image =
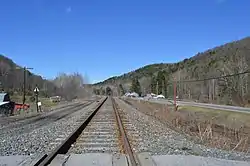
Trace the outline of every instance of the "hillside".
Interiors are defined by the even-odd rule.
[[[121,93],[121,85],[124,91],[129,91],[132,80],[136,78],[139,79],[142,95],[150,92],[159,93],[163,93],[169,97],[173,97],[173,78],[175,77],[177,81],[177,94],[180,98],[205,102],[235,105],[245,105],[249,104],[248,98],[250,95],[250,78],[247,73],[235,76],[215,79],[207,79],[210,78],[234,74],[248,71],[250,64],[250,37],[240,40],[229,43],[213,48],[201,53],[198,53],[194,56],[190,58],[174,64],[163,63],[148,65],[131,72],[115,77],[110,78],[102,82],[92,85],[97,89],[102,88],[104,89],[108,86],[112,87],[113,93],[117,95]],[[202,81],[203,79],[207,80]]]
[[[10,93],[12,95],[16,94],[17,95],[21,95],[23,90],[23,80],[24,74],[23,69],[22,69],[10,59],[2,55],[0,55],[0,91],[3,90]],[[43,77],[34,74],[27,70],[26,74],[27,82],[26,87],[27,91],[27,95],[33,95],[33,91],[36,85],[39,87],[41,96],[49,96],[55,94],[57,90],[56,86],[51,82],[42,78]]]

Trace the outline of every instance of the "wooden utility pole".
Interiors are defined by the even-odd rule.
[[[23,75],[24,73],[23,77],[24,81],[23,79],[23,108],[25,103],[26,97],[25,99],[26,95],[26,67],[24,67],[24,70]]]
[[[24,109],[24,105],[26,100],[26,71],[29,69],[34,69],[32,68],[24,67],[23,70],[23,107]],[[17,67],[16,69],[22,69],[18,67]]]

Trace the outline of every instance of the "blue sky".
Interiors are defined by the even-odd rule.
[[[170,0],[87,0],[1,0],[0,5],[0,54],[3,54],[12,59],[20,65],[26,66],[35,68],[32,72],[42,75],[47,78],[53,78],[60,72],[78,72],[88,76],[90,82],[95,82],[103,80],[109,77],[122,74],[151,63],[172,62],[176,62],[192,56],[209,48],[228,42],[249,36],[250,28],[250,12],[249,8],[250,4],[250,0]]]

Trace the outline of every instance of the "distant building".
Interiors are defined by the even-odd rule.
[[[158,95],[154,98],[159,99],[165,99],[165,96],[163,95]]]
[[[139,97],[138,93],[134,92],[133,92],[129,95],[132,97]]]
[[[130,93],[126,93],[125,96],[128,97],[139,97],[138,93],[134,92]]]
[[[153,93],[149,93],[151,94],[148,94],[144,97],[148,99],[156,97],[157,95]]]
[[[130,96],[130,93],[125,93],[124,97],[125,95],[126,97]]]

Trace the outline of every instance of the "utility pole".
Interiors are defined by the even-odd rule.
[[[26,97],[25,99],[26,93],[26,67],[24,67],[24,71],[23,75],[24,73],[23,77],[24,81],[23,79],[23,108],[25,103]]]
[[[174,76],[174,103],[175,111],[177,111],[176,98],[176,78]]]
[[[26,72],[28,69],[32,69],[34,68],[23,67],[23,104],[22,102],[23,106],[24,106],[26,99]],[[19,67],[15,68],[18,69],[22,69]]]

